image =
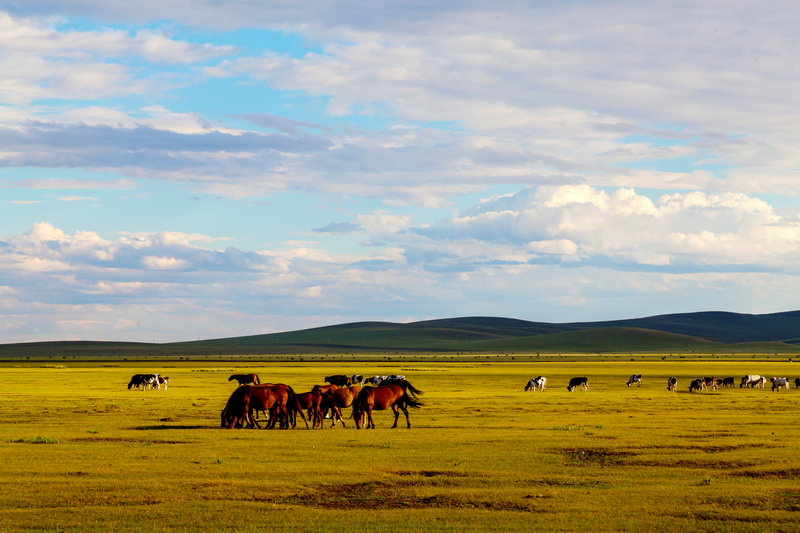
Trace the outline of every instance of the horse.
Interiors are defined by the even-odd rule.
[[[341,388],[325,392],[323,396],[327,401],[326,407],[329,406],[333,421],[331,427],[334,427],[337,419],[341,422],[343,427],[346,427],[342,416],[341,409],[351,406],[363,387],[359,386],[352,386],[345,388]]]
[[[378,387],[364,387],[353,403],[353,412],[352,416],[358,429],[362,426],[364,414],[366,413],[368,421],[366,427],[375,429],[372,413],[373,410],[384,410],[391,407],[395,416],[393,428],[397,427],[400,409],[405,415],[408,429],[411,427],[407,408],[419,408],[424,404],[409,396],[410,385],[406,381],[407,386],[389,385]],[[415,389],[417,395],[422,393]]]
[[[246,423],[250,426],[249,412],[250,408],[251,386],[245,385],[239,387],[233,391],[221,413],[221,427],[226,429],[235,428],[240,428]]]
[[[316,428],[318,423],[321,429],[323,426],[321,403],[323,394],[313,390],[309,392],[298,394],[297,399],[298,404],[301,409],[307,410],[308,418],[313,420],[312,424],[312,428]]]
[[[296,427],[294,414],[298,411],[308,427],[305,417],[299,408],[296,395],[291,387],[281,384],[273,385],[243,385],[234,390],[221,414],[221,427],[226,428],[239,428],[246,424],[246,428],[260,427],[253,415],[253,411],[269,411],[270,418],[266,428],[273,428],[279,419],[281,429],[288,429],[289,426]]]
[[[252,384],[259,385],[260,381],[258,375],[254,373],[248,374],[234,374],[229,377],[228,382],[236,380],[241,387],[241,385]]]

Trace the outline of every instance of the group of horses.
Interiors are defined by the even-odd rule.
[[[290,385],[261,383],[257,374],[235,374],[230,376],[228,381],[236,381],[239,385],[232,393],[221,413],[221,428],[261,428],[258,418],[259,412],[268,414],[267,429],[277,426],[282,429],[296,428],[298,416],[304,421],[307,429],[312,421],[311,428],[322,428],[326,417],[332,419],[331,428],[339,421],[345,428],[343,408],[352,407],[352,415],[356,428],[375,428],[372,414],[373,410],[393,409],[394,417],[393,429],[397,427],[400,410],[404,413],[408,428],[411,427],[408,408],[420,408],[423,404],[417,399],[422,392],[411,385],[403,375],[381,376],[364,380],[362,376],[333,375],[325,377],[325,385],[315,385],[311,391],[297,394]],[[363,386],[364,382],[374,383],[374,386]]]

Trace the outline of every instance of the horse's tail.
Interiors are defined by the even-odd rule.
[[[256,385],[260,385],[260,380],[257,374],[254,374],[254,382]]]
[[[415,395],[411,397],[404,389],[403,400],[407,406],[415,409],[419,408],[424,405],[422,402],[418,401]]]
[[[296,420],[297,412],[300,412],[301,417],[307,422],[305,418],[299,405],[299,401],[296,394],[291,386],[287,386],[287,414],[289,418],[289,421],[292,427],[296,427]]]
[[[423,393],[421,390],[417,389],[407,381],[403,379],[402,387],[406,393],[411,395],[415,400],[418,395],[422,395]]]

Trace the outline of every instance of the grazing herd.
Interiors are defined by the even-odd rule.
[[[405,415],[407,427],[411,427],[408,409],[422,407],[418,397],[422,392],[411,385],[403,374],[371,376],[338,374],[324,377],[324,385],[316,385],[309,391],[297,395],[291,386],[283,384],[262,383],[256,374],[232,374],[227,381],[236,381],[238,386],[230,396],[220,416],[222,428],[261,428],[259,412],[267,417],[266,428],[296,428],[298,415],[308,428],[323,428],[325,419],[330,419],[332,428],[339,422],[345,428],[345,418],[341,409],[352,408],[351,416],[357,428],[375,428],[372,411],[392,409],[394,416],[393,428],[397,428],[400,412]],[[791,381],[785,377],[766,377],[758,375],[745,375],[739,381],[739,388],[766,388],[769,381],[772,391],[790,390]],[[689,393],[735,387],[734,377],[716,378],[712,376],[692,379],[689,384]],[[169,378],[158,373],[133,375],[128,385],[128,391],[134,388],[142,390],[167,388]],[[544,391],[548,381],[543,375],[528,380],[523,391]],[[568,381],[567,390],[572,392],[578,389],[588,391],[588,377],[573,377]],[[643,382],[642,374],[632,374],[625,386],[641,386]],[[673,376],[667,379],[667,390],[677,392],[678,378]],[[800,389],[800,378],[794,378],[794,387]]]
[[[345,428],[343,408],[352,407],[351,417],[357,427],[375,428],[372,414],[374,410],[391,409],[395,415],[393,428],[397,428],[400,411],[406,416],[407,428],[411,427],[408,409],[422,407],[418,397],[422,392],[411,385],[403,375],[375,376],[365,380],[362,375],[334,375],[324,377],[325,385],[316,385],[308,392],[297,394],[290,386],[283,384],[262,384],[256,374],[230,376],[229,381],[237,380],[240,384],[233,392],[221,413],[221,428],[248,428],[261,427],[257,417],[259,412],[267,413],[268,421],[265,428],[274,428],[277,424],[280,429],[295,428],[298,415],[309,429],[308,420],[312,423],[311,428],[322,428],[325,417],[332,420],[331,428],[339,421]],[[242,383],[241,376],[248,376],[249,380]]]
[[[160,390],[162,384],[166,391],[169,381],[169,377],[163,376],[157,373],[153,373],[151,374],[134,374],[131,379],[128,385],[128,390],[135,388],[142,390],[153,389]]]
[[[740,379],[740,388],[765,388],[768,380],[771,384],[772,391],[783,389],[788,391],[790,387],[790,380],[785,377],[776,377],[768,378],[758,375],[746,375]],[[715,390],[719,388],[733,388],[735,384],[735,378],[731,377],[722,378],[708,377],[703,377],[690,380],[689,392],[698,392],[710,389]],[[529,379],[525,386],[524,391],[544,391],[547,378],[542,376]],[[584,391],[588,390],[588,377],[572,377],[567,386],[567,391],[572,392],[579,388]],[[627,387],[642,385],[642,374],[635,374],[630,376],[627,382]],[[678,379],[674,376],[667,379],[667,390],[673,392],[677,391]],[[800,389],[800,378],[795,378],[794,383],[796,388]]]

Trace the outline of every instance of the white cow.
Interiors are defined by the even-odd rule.
[[[759,375],[745,375],[741,380],[740,384],[740,388],[747,387],[753,387],[760,383],[763,378]]]
[[[539,390],[544,391],[546,386],[547,378],[540,376],[539,377],[533,378],[529,380],[525,387],[526,392],[530,390],[535,392],[539,387]]]
[[[789,388],[789,382],[788,378],[782,377],[772,377],[770,380],[772,384],[772,391],[782,388],[785,388],[788,392]]]

